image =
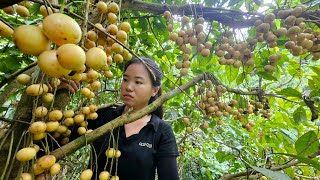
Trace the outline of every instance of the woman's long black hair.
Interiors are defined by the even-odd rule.
[[[149,58],[145,57],[141,57],[141,59],[146,63],[140,62],[142,61],[137,58],[135,58],[127,62],[125,66],[124,71],[126,71],[128,67],[132,64],[144,64],[149,74],[149,77],[152,83],[152,86],[159,89],[158,93],[154,96],[151,97],[148,104],[152,103],[154,101],[159,97],[162,95],[162,89],[161,85],[163,76],[162,70],[161,69],[155,61]],[[156,110],[151,113],[153,113],[158,116],[158,117],[163,118],[163,107],[161,104]]]

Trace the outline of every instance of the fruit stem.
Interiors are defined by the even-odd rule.
[[[87,0],[83,3],[85,3],[85,9],[84,16],[84,20],[82,28],[82,36],[81,43],[81,47],[85,47],[84,46],[85,35],[87,34],[87,27],[88,17],[90,2],[91,1]]]

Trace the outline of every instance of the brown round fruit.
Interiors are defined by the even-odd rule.
[[[82,36],[82,32],[80,27],[78,23],[72,18],[64,14],[58,13],[53,13],[45,18],[43,21],[43,31],[46,36],[52,41],[59,46],[70,43],[72,44],[76,44],[80,42]]]
[[[170,12],[169,11],[165,11],[163,15],[164,15],[164,17],[167,21],[171,19],[171,17],[172,17]]]
[[[96,5],[97,10],[101,13],[107,13],[108,11],[108,5],[103,1],[99,1]]]
[[[111,4],[108,4],[108,11],[116,14],[119,12],[119,7],[117,3],[113,2],[109,3]]]

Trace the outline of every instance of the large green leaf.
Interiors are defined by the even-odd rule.
[[[234,81],[238,75],[239,69],[240,68],[235,68],[231,66],[227,66],[229,67],[226,67],[226,70],[225,74],[227,78],[230,83]]]
[[[293,114],[293,118],[296,123],[300,123],[305,121],[307,120],[306,116],[306,112],[304,108],[302,107],[304,106],[301,106],[295,110]]]
[[[317,169],[318,170],[320,170],[320,163],[317,161],[315,161],[309,158],[301,156],[291,154],[281,153],[277,153],[275,154],[287,155],[285,156],[290,156],[297,159],[301,162],[307,164],[308,164]]]
[[[306,156],[311,154],[317,151],[319,144],[319,140],[317,137],[316,133],[313,131],[309,131],[300,137],[295,143],[295,147],[296,151],[299,156]]]
[[[231,154],[227,154],[223,152],[217,152],[215,155],[218,161],[221,163],[228,160],[236,158],[235,157],[235,155]]]
[[[251,166],[253,169],[272,179],[275,180],[291,180],[291,178],[287,175],[283,173],[279,172],[272,171],[268,169],[252,166]]]
[[[289,97],[296,97],[301,98],[302,96],[300,92],[295,89],[294,89],[290,87],[289,88],[283,89],[280,91],[276,91],[277,94],[282,95]]]

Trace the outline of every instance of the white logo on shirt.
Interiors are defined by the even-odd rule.
[[[145,146],[149,148],[152,148],[152,144],[139,142],[139,146]]]

